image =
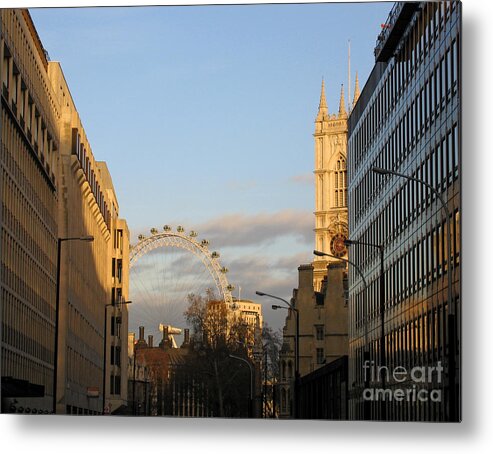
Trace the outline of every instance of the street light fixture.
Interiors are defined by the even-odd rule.
[[[344,242],[346,246],[357,245],[369,246],[379,250],[380,260],[379,304],[381,324],[380,345],[380,365],[382,372],[381,378],[382,382],[382,388],[385,389],[386,376],[385,372],[386,368],[386,359],[385,336],[385,286],[384,263],[384,245],[371,243],[357,240],[346,239]],[[382,420],[386,420],[386,405],[384,401],[382,401],[382,414],[381,416]]]
[[[455,302],[452,296],[452,273],[455,267],[454,261],[452,255],[451,243],[452,239],[450,225],[451,217],[447,204],[437,189],[425,181],[408,175],[379,167],[371,167],[373,172],[380,175],[390,175],[395,176],[416,182],[426,187],[435,195],[446,215],[448,268],[447,277],[448,277],[447,286],[448,316],[448,337],[449,341],[448,356],[449,394],[450,420],[457,423],[459,420],[458,400],[455,393],[456,357],[457,342],[456,338],[457,328],[456,311]],[[460,383],[459,385],[459,394],[460,392]]]
[[[231,354],[227,355],[233,359],[235,359],[245,363],[248,365],[250,372],[250,390],[249,409],[250,417],[253,417],[253,368],[250,362],[245,359],[235,355]]]
[[[283,309],[291,309],[295,314],[296,321],[295,340],[295,401],[294,399],[295,405],[294,417],[297,418],[299,417],[299,378],[300,380],[299,363],[300,354],[299,345],[299,311],[293,304],[282,298],[264,292],[256,291],[256,294],[260,296],[265,296],[284,302],[287,306],[272,305],[272,310]]]
[[[116,303],[112,302],[114,303],[105,304],[104,311],[104,341],[103,364],[103,393],[102,391],[103,399],[103,415],[106,407],[106,382],[107,360],[106,348],[107,342],[107,307],[119,307],[123,305],[127,305],[132,303],[132,301],[120,301]]]
[[[57,238],[57,264],[56,287],[55,323],[55,334],[54,357],[54,366],[53,389],[53,414],[56,414],[56,409],[57,401],[56,397],[57,391],[58,359],[58,347],[60,312],[60,289],[61,267],[61,246],[63,242],[70,241],[76,241],[93,242],[95,237],[88,235],[86,236],[73,237]]]
[[[380,365],[382,368],[382,388],[385,389],[386,374],[385,376],[386,365],[385,331],[385,286],[384,263],[384,252],[385,248],[383,244],[376,244],[368,242],[356,240],[346,239],[344,242],[346,246],[357,245],[369,246],[379,250],[380,260],[379,304],[381,324],[380,347]],[[386,405],[382,400],[382,420],[386,420]]]
[[[333,258],[339,260],[343,261],[351,265],[357,272],[360,276],[364,284],[365,294],[369,293],[368,292],[368,287],[367,282],[363,273],[359,266],[350,260],[345,258],[339,257],[317,250],[313,250],[313,254],[317,256],[325,256]],[[363,306],[364,332],[364,340],[365,348],[363,354],[363,361],[369,361],[370,359],[368,339],[368,331],[367,310],[367,306],[364,302]],[[370,401],[366,400],[364,402],[364,420],[370,420]],[[367,390],[369,387],[369,378],[367,375],[364,385]],[[350,244],[349,240],[345,240],[345,245]]]

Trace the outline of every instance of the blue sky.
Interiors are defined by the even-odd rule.
[[[182,224],[208,238],[221,253],[221,260],[230,270],[229,281],[242,286],[242,297],[253,297],[256,289],[289,298],[297,282],[297,265],[311,261],[314,194],[312,178],[313,164],[313,122],[317,112],[322,75],[325,79],[329,111],[337,112],[341,82],[345,85],[347,102],[347,42],[351,40],[351,84],[354,88],[354,71],[358,71],[361,89],[373,66],[373,50],[376,37],[393,3],[357,3],[353,4],[317,4],[110,8],[30,9],[39,34],[52,60],[60,61],[95,156],[108,164],[118,196],[121,216],[127,219],[133,238],[155,226]],[[270,301],[265,301],[265,320],[276,327],[281,327],[283,315],[270,311]]]

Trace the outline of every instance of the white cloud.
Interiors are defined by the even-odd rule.
[[[294,175],[289,178],[289,182],[294,184],[301,185],[306,185],[313,186],[314,184],[314,177],[313,173],[304,173],[306,174],[302,174]]]

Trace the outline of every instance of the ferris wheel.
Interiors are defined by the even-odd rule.
[[[197,232],[193,231],[186,233],[183,226],[179,226],[174,230],[166,224],[161,232],[154,228],[150,232],[149,236],[139,235],[137,244],[130,248],[129,264],[130,268],[130,299],[134,302],[129,308],[129,331],[137,332],[139,326],[145,326],[147,334],[152,334],[159,343],[159,325],[170,325],[180,328],[186,328],[184,313],[188,305],[188,295],[192,294],[204,297],[208,289],[212,289],[218,298],[222,299],[230,307],[233,303],[231,292],[235,288],[228,283],[226,275],[229,270],[220,264],[218,251],[209,251],[209,243],[206,239],[199,240]]]

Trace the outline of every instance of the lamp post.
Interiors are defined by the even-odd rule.
[[[113,307],[130,304],[133,302],[131,301],[119,301],[121,302],[105,304],[104,313],[104,341],[103,364],[103,415],[105,411],[106,397],[106,382],[107,360],[107,352],[106,354],[107,346],[107,307]]]
[[[385,287],[384,264],[384,245],[379,245],[372,243],[356,240],[346,239],[345,242],[346,246],[355,245],[362,245],[375,248],[379,250],[380,262],[379,291],[379,305],[381,325],[380,342],[380,365],[382,372],[381,380],[382,382],[382,389],[385,389],[386,376],[385,372],[386,368],[386,359],[385,336]],[[386,421],[386,405],[383,400],[381,410],[382,410],[381,419]]]
[[[249,408],[249,416],[253,418],[253,368],[250,362],[245,359],[235,355],[229,353],[229,357],[243,362],[247,364],[249,368],[250,372],[250,389]]]
[[[318,250],[314,250],[313,254],[317,256],[325,256],[344,261],[352,266],[357,271],[361,278],[363,282],[366,295],[368,289],[367,282],[361,269],[353,262],[348,259],[343,258],[332,255]],[[365,346],[363,354],[363,361],[365,362],[370,360],[368,340],[367,308],[366,303],[363,306],[364,332],[364,342]],[[364,402],[364,420],[370,420],[370,401],[366,400]],[[365,389],[368,389],[370,383],[368,374],[365,374],[365,381],[364,383]]]
[[[459,412],[455,393],[456,369],[456,349],[457,341],[456,337],[457,331],[457,326],[455,301],[453,301],[452,292],[452,273],[455,266],[452,254],[451,243],[452,239],[450,225],[451,217],[447,204],[438,190],[425,181],[411,176],[390,170],[378,167],[372,167],[372,171],[380,175],[392,175],[412,181],[416,182],[428,188],[436,197],[439,201],[446,215],[447,237],[447,260],[448,264],[447,281],[448,322],[448,337],[449,341],[448,356],[449,405],[450,421],[455,422],[459,422]]]
[[[300,353],[299,346],[299,311],[293,304],[282,298],[273,295],[258,291],[255,293],[260,296],[265,296],[284,302],[287,306],[287,307],[276,305],[272,305],[272,310],[283,309],[291,309],[295,314],[296,321],[295,338],[295,383],[294,390],[295,388],[294,411],[294,417],[297,418],[299,417],[299,381],[300,377],[299,366]]]
[[[53,414],[56,414],[56,407],[57,401],[56,397],[57,391],[58,359],[58,347],[60,312],[60,289],[61,267],[61,246],[63,242],[70,241],[81,241],[90,242],[94,241],[94,236],[82,236],[80,237],[73,237],[57,238],[57,264],[56,287],[56,295],[55,318],[55,333],[54,356],[54,366],[53,389]]]
[[[56,393],[58,373],[58,334],[60,322],[60,266],[62,259],[62,243],[65,241],[94,241],[94,237],[90,235],[82,236],[62,238],[58,238],[57,243],[56,281],[56,289],[55,312],[55,343],[53,367],[53,414],[56,414]]]

